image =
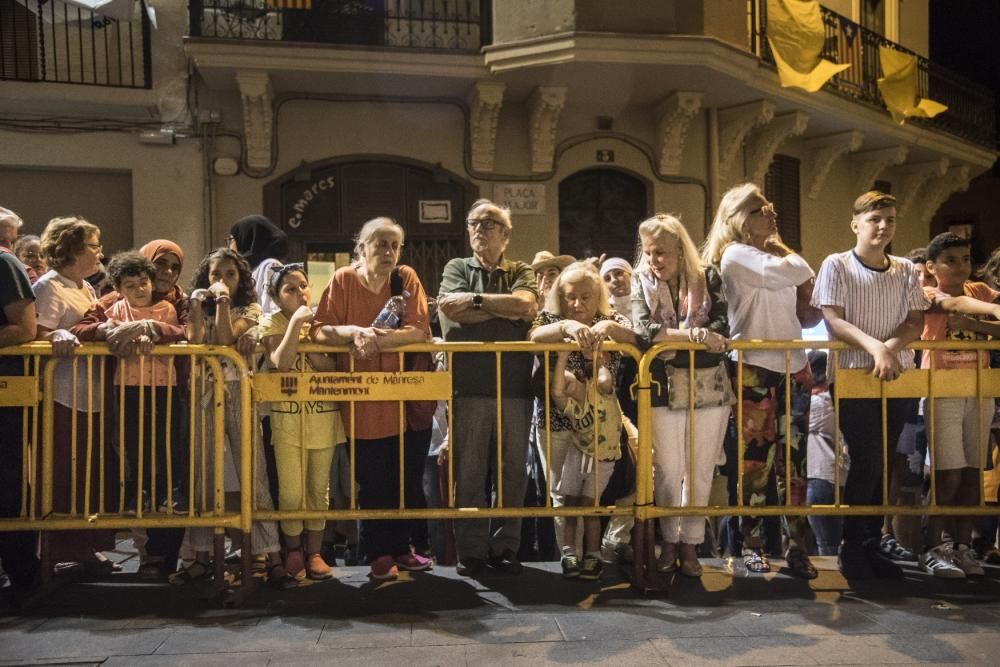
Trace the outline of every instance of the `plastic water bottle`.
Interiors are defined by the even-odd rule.
[[[386,303],[374,320],[372,326],[377,328],[392,329],[399,328],[405,308],[406,300],[410,295],[405,289],[401,295],[392,296]]]

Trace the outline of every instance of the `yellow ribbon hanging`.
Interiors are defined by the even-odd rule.
[[[850,63],[838,64],[820,57],[825,39],[825,32],[819,2],[815,0],[767,0],[767,35],[782,87],[798,87],[810,92],[816,92],[832,77],[850,67]]]
[[[880,60],[884,76],[877,81],[882,97],[894,121],[902,125],[908,117],[931,118],[948,109],[947,106],[926,98],[918,98],[918,72],[916,56],[880,45]]]

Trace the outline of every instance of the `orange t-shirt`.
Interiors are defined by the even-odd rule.
[[[124,386],[152,386],[176,385],[176,373],[172,370],[172,357],[154,357],[150,355],[143,358],[131,357],[121,360],[117,368],[115,380],[116,384],[122,384],[122,373],[124,373]],[[105,311],[109,319],[121,322],[130,322],[148,320],[174,325],[179,324],[176,309],[169,301],[161,300],[147,307],[131,307],[123,296]]]
[[[337,269],[324,291],[317,309],[314,326],[331,325],[335,326],[350,325],[369,327],[391,296],[391,280],[387,280],[380,293],[373,293],[362,284],[354,265]],[[354,409],[355,416],[354,437],[360,439],[379,439],[398,435],[400,403],[391,401],[356,401]],[[426,294],[414,270],[406,265],[398,265],[402,286],[410,295],[406,302],[401,325],[414,327],[430,334]],[[399,371],[399,354],[385,353],[372,359],[354,362],[354,369],[359,372],[383,371],[392,372]],[[343,403],[340,410],[350,438],[350,403]],[[338,370],[348,370],[351,362],[347,354],[338,359]]]
[[[974,332],[951,329],[948,324],[948,313],[936,312],[926,312],[924,322],[924,328],[921,339],[928,341],[961,340],[970,341],[984,338]],[[938,369],[975,369],[977,352],[970,350],[934,351],[934,367]],[[1000,297],[1000,293],[981,282],[966,281],[963,286],[963,295],[992,304]],[[925,294],[932,303],[941,298],[946,298],[952,296],[934,287],[924,287]],[[921,368],[930,369],[931,354],[922,354]],[[982,354],[982,364],[985,369],[989,366],[989,355]]]

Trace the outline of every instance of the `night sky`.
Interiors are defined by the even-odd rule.
[[[997,43],[1000,38],[1000,0],[930,0],[930,59],[967,77],[992,88],[996,99],[1000,100],[1000,48]],[[994,176],[1000,176],[1000,161],[993,168]]]

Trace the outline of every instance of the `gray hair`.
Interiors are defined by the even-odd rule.
[[[381,232],[387,231],[394,235],[398,236],[401,246],[405,238],[405,233],[403,228],[391,218],[382,216],[367,221],[360,229],[355,237],[355,259],[358,261],[364,260],[363,247],[370,242],[377,235]]]
[[[601,278],[596,267],[589,261],[576,261],[565,268],[560,274],[546,297],[545,310],[562,318],[562,298],[565,288],[569,284],[573,284],[590,280],[596,291],[599,299],[597,312],[601,315],[608,316],[611,312],[610,300],[608,287]]]

